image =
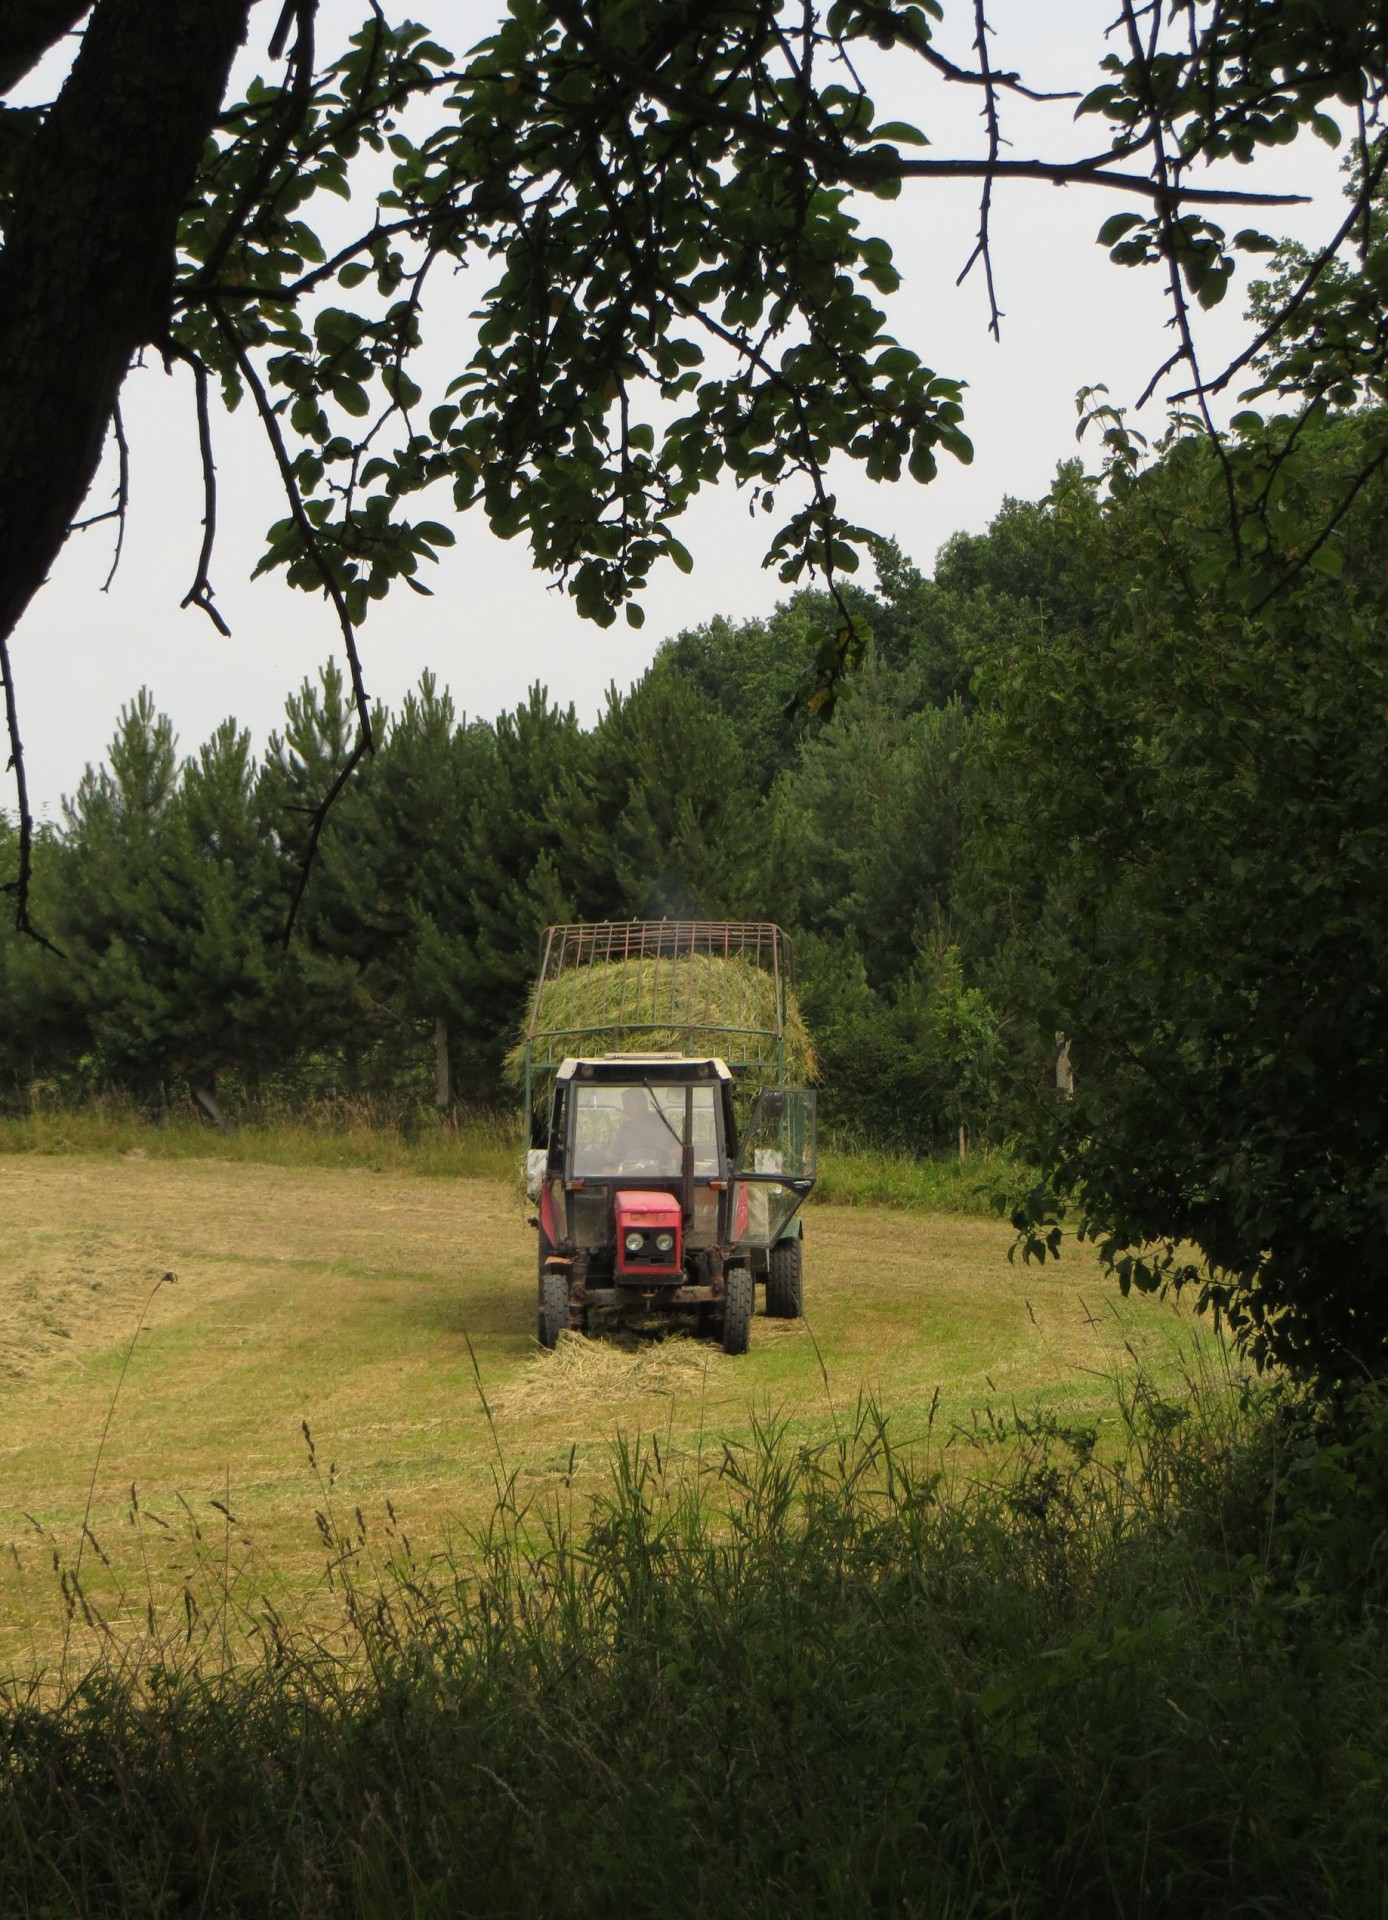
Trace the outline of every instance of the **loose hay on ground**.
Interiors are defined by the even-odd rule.
[[[593,1412],[607,1405],[618,1405],[638,1395],[677,1396],[697,1394],[712,1370],[719,1367],[725,1356],[707,1344],[677,1333],[654,1343],[629,1344],[610,1339],[593,1339],[571,1332],[562,1334],[553,1352],[536,1352],[517,1377],[496,1395],[497,1410],[508,1415],[562,1413],[580,1408]]]

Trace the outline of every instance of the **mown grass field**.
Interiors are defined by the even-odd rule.
[[[881,1166],[840,1155],[808,1220],[808,1324],[756,1323],[752,1354],[736,1361],[690,1339],[610,1338],[535,1350],[533,1244],[499,1138],[241,1131],[222,1155],[177,1127],[119,1140],[77,1116],[58,1140],[15,1131],[0,1166],[0,1882],[5,1914],[552,1915],[857,1916],[1352,1916],[1384,1913],[1388,1695],[1383,1535],[1388,1409],[1372,1389],[1333,1420],[1282,1381],[1248,1384],[1185,1315],[1154,1301],[1120,1303],[1085,1256],[1037,1271],[1008,1265],[1009,1230],[976,1210],[993,1168]]]
[[[652,1433],[667,1451],[712,1454],[747,1441],[754,1416],[776,1416],[801,1435],[829,1434],[869,1394],[891,1415],[899,1445],[932,1426],[963,1448],[981,1424],[1044,1406],[1071,1423],[1115,1419],[1114,1375],[1139,1355],[1153,1375],[1175,1377],[1196,1336],[1189,1317],[1156,1301],[1121,1302],[1083,1250],[1043,1269],[1009,1265],[1010,1229],[989,1218],[858,1204],[816,1204],[807,1219],[807,1322],[756,1321],[751,1354],[735,1361],[694,1340],[606,1337],[543,1356],[534,1346],[534,1238],[497,1146],[473,1142],[472,1161],[494,1171],[430,1177],[384,1145],[372,1165],[263,1164],[244,1134],[233,1143],[239,1156],[163,1155],[108,1138],[105,1151],[0,1153],[0,1657],[10,1672],[51,1661],[65,1629],[54,1558],[70,1569],[82,1551],[82,1586],[101,1616],[129,1625],[216,1603],[217,1569],[247,1596],[264,1592],[293,1609],[322,1582],[326,1555],[315,1514],[356,1510],[384,1552],[403,1533],[417,1555],[460,1549],[494,1509],[498,1482],[512,1481],[517,1501],[577,1505],[606,1483],[614,1434]],[[838,1191],[861,1192],[840,1168]]]

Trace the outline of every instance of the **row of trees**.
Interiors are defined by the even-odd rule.
[[[960,751],[968,730],[958,632],[942,616],[954,589],[925,582],[892,548],[882,548],[882,590],[863,612],[880,632],[830,723],[798,705],[836,611],[822,596],[802,592],[768,621],[714,622],[665,646],[649,673],[587,730],[536,688],[523,706],[493,722],[466,719],[429,675],[396,713],[376,716],[383,745],[330,812],[289,940],[284,938],[320,804],[352,751],[351,698],[334,666],[294,693],[262,759],[232,719],[186,760],[146,691],[125,708],[105,764],[88,772],[37,850],[34,901],[59,953],[8,932],[0,949],[0,1064],[12,1091],[43,1079],[76,1089],[113,1084],[144,1098],[172,1089],[406,1089],[483,1102],[496,1100],[543,926],[556,918],[777,915],[801,933],[803,985],[822,1026],[841,1117],[880,1137],[922,1145],[985,1114],[992,1087],[945,1057],[962,1044],[949,1019],[975,1019],[984,1055],[997,1049],[989,1018],[963,985],[948,912],[960,838]],[[887,1012],[899,998],[941,1029],[934,1057],[888,1068],[882,1049],[902,1046]]]
[[[1388,607],[1382,410],[1372,401],[1306,423],[1294,448],[1253,413],[1221,445],[1179,434],[1150,459],[1101,399],[1092,410],[1108,451],[1102,475],[1066,466],[1045,501],[1008,503],[985,535],[952,540],[927,580],[892,547],[878,547],[878,591],[854,602],[865,641],[830,713],[803,700],[839,610],[803,591],[765,621],[715,621],[668,642],[643,680],[587,729],[539,692],[494,723],[463,719],[432,679],[379,724],[383,744],[330,813],[291,940],[283,935],[318,805],[351,751],[351,701],[334,669],[295,694],[261,761],[232,721],[186,761],[147,694],[127,707],[111,751],[37,849],[34,904],[63,957],[7,931],[0,946],[0,1057],[7,1084],[119,1085],[145,1097],[171,1087],[433,1090],[443,1049],[458,1097],[496,1100],[543,924],[558,917],[769,914],[792,929],[831,1117],[881,1143],[927,1150],[983,1126],[1020,1137],[1045,1176],[1020,1220],[1041,1250],[1064,1195],[1128,1284],[1194,1281],[1266,1350],[1323,1373],[1382,1366],[1388,1325],[1388,887]],[[1055,1089],[1056,1035],[1068,1035],[1079,1084],[1072,1098]],[[1229,538],[1229,488],[1246,508]]]

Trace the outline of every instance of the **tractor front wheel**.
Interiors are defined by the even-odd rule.
[[[722,1333],[722,1350],[729,1355],[741,1355],[748,1351],[755,1300],[754,1283],[750,1269],[745,1267],[731,1268],[727,1271]]]
[[[543,1348],[551,1350],[556,1347],[561,1332],[569,1327],[568,1274],[561,1270],[549,1270],[541,1276],[538,1322],[538,1340]]]
[[[766,1311],[768,1316],[789,1319],[801,1318],[803,1310],[802,1241],[798,1237],[778,1242],[770,1250],[766,1289]]]

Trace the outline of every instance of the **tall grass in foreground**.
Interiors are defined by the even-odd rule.
[[[894,1434],[868,1405],[825,1447],[798,1448],[769,1420],[745,1449],[713,1444],[675,1460],[656,1440],[617,1443],[607,1496],[579,1512],[566,1492],[524,1508],[502,1464],[491,1530],[463,1557],[419,1565],[396,1533],[337,1510],[328,1476],[318,1518],[338,1613],[332,1633],[293,1626],[239,1590],[144,1637],[115,1637],[79,1680],[11,1683],[0,1698],[0,1877],[8,1910],[24,1914],[931,1915],[1380,1914],[1388,1866],[1383,1520],[1388,1507],[1388,1417],[1375,1399],[1338,1435],[1286,1400],[1205,1376],[1170,1401],[1140,1382],[1123,1391],[1124,1445],[1117,1459],[1044,1417],[991,1419],[972,1435]]]

